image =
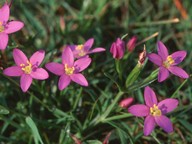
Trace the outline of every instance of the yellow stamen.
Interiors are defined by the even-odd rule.
[[[153,116],[161,116],[162,115],[161,111],[158,107],[158,105],[157,107],[155,103],[152,108],[151,106],[150,109],[150,114]]]
[[[68,67],[67,63],[66,65],[65,63],[65,73],[68,75],[74,74],[73,73],[75,69],[74,67]]]
[[[2,22],[0,22],[0,32],[3,32],[4,31],[4,27]]]
[[[21,64],[19,65],[23,68],[21,68],[26,74],[30,74],[32,70],[32,64],[28,61],[27,60],[27,65],[23,64]]]
[[[163,66],[167,68],[169,68],[171,64],[173,64],[175,62],[173,58],[171,57],[173,56],[168,56],[166,60],[163,62]]]
[[[77,45],[76,48],[76,50],[82,50],[83,49],[83,45],[81,44],[82,45]]]

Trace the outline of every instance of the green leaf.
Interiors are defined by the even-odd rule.
[[[87,143],[90,144],[102,144],[102,142],[97,140],[88,140]]]
[[[185,120],[180,119],[179,121],[186,129],[192,133],[192,124],[191,124]]]
[[[25,121],[26,119],[26,122],[31,129],[32,131],[33,137],[34,135],[35,144],[39,144],[39,142],[42,144],[44,144],[41,138],[37,128],[34,122],[31,118],[32,117],[26,117]]]
[[[7,109],[0,105],[0,114],[9,114],[9,111]]]
[[[132,84],[134,83],[132,82],[136,82],[135,81],[138,77],[142,69],[142,66],[139,64],[138,63],[135,67],[127,77],[126,82],[126,88]]]

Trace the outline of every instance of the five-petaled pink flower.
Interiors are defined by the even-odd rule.
[[[10,10],[9,6],[6,3],[0,10],[0,50],[4,50],[7,46],[8,42],[8,34],[10,34],[20,30],[24,25],[22,22],[18,21],[12,21],[8,22],[9,18]]]
[[[39,66],[43,60],[45,55],[45,52],[42,50],[40,50],[36,52],[31,56],[29,60],[28,59],[24,53],[20,50],[15,48],[13,51],[13,57],[16,64],[16,66],[12,66],[7,68],[3,71],[4,74],[8,76],[20,76],[20,85],[23,92],[26,92],[30,86],[32,82],[32,79],[43,80],[48,78],[49,76],[46,70],[42,68],[39,68]]]
[[[66,47],[63,52],[62,55],[62,64],[53,62],[46,64],[46,66],[45,66],[48,70],[56,75],[60,76],[58,84],[59,89],[62,90],[68,86],[70,84],[71,80],[83,86],[88,86],[88,83],[84,76],[80,73],[82,71],[88,67],[91,62],[91,59],[87,56],[79,59],[75,61],[74,60],[74,56],[72,50],[68,47]]]
[[[169,72],[182,78],[188,78],[189,76],[184,70],[179,67],[175,66],[178,64],[181,62],[182,62],[186,55],[187,54],[186,51],[181,50],[181,51],[174,52],[173,54],[169,55],[168,52],[167,48],[165,46],[160,40],[157,44],[158,54],[153,53],[149,54],[148,55],[148,59],[161,68],[159,68],[158,81],[161,82],[168,78],[169,74]]]
[[[92,47],[92,46],[94,42],[94,39],[92,38],[88,39],[84,44],[76,45],[68,45],[68,47],[70,47],[73,52],[74,56],[74,58],[80,58],[88,55],[92,53],[102,52],[106,50],[105,49],[100,47],[96,48],[92,50],[89,49]]]
[[[164,115],[172,111],[176,108],[178,104],[178,100],[170,98],[161,101],[158,104],[156,96],[154,92],[151,88],[147,86],[144,91],[144,98],[146,105],[142,104],[137,104],[132,106],[128,108],[128,111],[132,114],[138,117],[146,117],[144,123],[144,135],[146,136],[150,134],[153,130],[154,129],[156,124],[161,127],[165,131],[168,133],[172,132],[173,131],[173,127],[171,122],[169,118]]]
[[[121,59],[124,55],[125,49],[125,42],[119,38],[118,37],[116,41],[112,43],[110,50],[111,54],[112,52],[113,58],[117,59]]]

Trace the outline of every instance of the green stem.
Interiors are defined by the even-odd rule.
[[[106,122],[114,120],[124,119],[125,118],[132,117],[134,115],[127,113],[129,114],[125,114],[114,116],[107,118],[101,122]]]
[[[108,108],[103,114],[103,116],[102,114],[97,122],[101,122],[105,121],[105,119],[110,113],[114,107],[118,102],[121,97],[124,93],[125,92],[120,91],[116,96],[112,103]]]
[[[128,88],[129,93],[131,91],[133,91],[140,88],[145,86],[149,84],[150,83],[151,83],[157,79],[157,77],[159,69],[157,69],[151,73],[148,77],[141,82],[137,82],[139,83],[133,85]]]
[[[174,98],[178,92],[183,86],[187,81],[189,79],[185,79],[187,80],[184,80],[174,93],[172,94],[171,98]]]
[[[77,97],[73,106],[73,110],[77,109],[76,108],[82,93],[83,88],[81,86],[80,91]]]

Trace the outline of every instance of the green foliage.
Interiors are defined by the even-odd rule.
[[[25,23],[25,27],[20,31],[9,36],[9,45],[7,49],[0,54],[0,123],[0,142],[10,144],[44,144],[74,144],[73,135],[84,144],[101,144],[109,132],[112,132],[109,138],[109,144],[116,144],[160,143],[192,143],[192,126],[191,122],[192,118],[192,86],[191,78],[185,80],[172,76],[163,83],[156,82],[158,70],[153,64],[147,61],[141,69],[137,63],[139,55],[145,43],[147,52],[156,52],[156,44],[157,40],[163,41],[169,49],[170,53],[179,50],[187,50],[187,58],[179,65],[183,68],[190,74],[192,73],[191,62],[192,54],[191,50],[192,46],[192,27],[191,22],[192,16],[191,1],[182,1],[183,6],[186,10],[188,15],[188,19],[183,19],[180,12],[175,6],[172,1],[162,0],[153,1],[145,0],[56,0],[16,0],[12,2],[11,11],[11,19],[21,20]],[[79,44],[84,43],[90,36],[95,39],[93,47],[105,47],[107,52],[91,54],[92,63],[83,73],[88,80],[90,86],[84,87],[73,83],[63,91],[59,91],[57,86],[58,78],[54,75],[50,74],[50,79],[43,81],[34,80],[32,85],[27,93],[23,93],[19,86],[19,79],[3,75],[2,70],[14,64],[12,53],[13,48],[18,47],[29,56],[37,50],[42,49],[46,51],[46,56],[43,62],[42,67],[47,63],[52,61],[57,62],[61,61],[60,57],[63,49],[63,45],[70,44]],[[126,111],[127,109],[120,108],[118,104],[123,98],[130,97],[134,97],[136,103],[143,103],[143,87],[150,85],[158,94],[159,100],[171,97],[179,99],[179,107],[169,115],[174,126],[174,133],[168,134],[158,127],[154,131],[151,135],[147,137],[143,136],[143,120],[134,117]],[[130,54],[126,54],[124,59],[116,63],[109,51],[111,44],[118,37],[126,36],[124,35],[129,34],[123,39],[127,42],[133,35],[137,35],[139,41],[134,51]],[[175,18],[179,18],[179,24],[169,21]],[[148,38],[158,31],[158,36],[150,38]],[[1,0],[0,5],[3,5],[5,0]]]

